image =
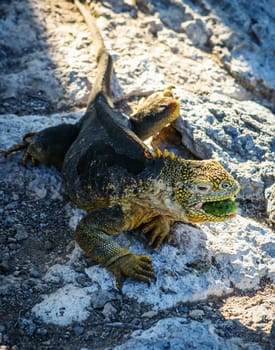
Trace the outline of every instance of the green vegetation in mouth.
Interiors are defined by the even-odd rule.
[[[221,216],[233,214],[237,211],[237,205],[235,201],[231,199],[227,199],[225,200],[213,202],[210,202],[203,204],[202,208],[205,212],[213,215],[218,217]]]

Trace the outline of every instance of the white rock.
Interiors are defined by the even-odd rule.
[[[271,223],[275,224],[275,182],[274,184],[266,189],[265,194],[266,204],[267,210],[267,214]]]
[[[39,317],[46,323],[50,323],[61,326],[65,326],[69,325],[73,322],[80,322],[85,320],[89,316],[89,312],[85,309],[90,305],[90,300],[89,296],[90,288],[80,288],[75,286],[71,284],[68,284],[53,293],[45,296],[43,301],[32,308],[32,312],[38,317]]]
[[[202,322],[193,321],[187,324],[184,318],[174,317],[176,318],[165,318],[156,323],[154,326],[144,331],[136,331],[131,335],[131,339],[119,346],[112,348],[112,350],[143,350],[154,349],[163,350],[167,349],[180,350],[186,349],[195,350],[203,349],[204,350],[240,350],[245,344],[245,348],[253,350],[259,350],[262,348],[254,343],[243,344],[240,338],[224,339],[219,337],[215,331],[215,327],[210,321]]]

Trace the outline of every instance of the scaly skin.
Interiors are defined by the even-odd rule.
[[[213,221],[224,221],[236,216],[236,207],[224,204],[224,200],[231,202],[239,190],[239,185],[216,160],[195,161],[183,160],[172,155],[158,154],[152,154],[152,158],[147,160],[145,169],[137,174],[121,173],[116,165],[105,174],[104,182],[100,188],[100,192],[104,187],[103,196],[107,201],[104,208],[93,209],[94,203],[89,202],[84,207],[89,213],[85,220],[85,224],[81,222],[76,231],[76,239],[82,248],[91,259],[105,266],[115,274],[118,289],[122,286],[123,277],[131,277],[149,283],[150,278],[154,278],[151,262],[143,256],[139,257],[112,240],[109,235],[115,235],[123,231],[140,228],[143,233],[150,235],[149,244],[156,249],[160,247],[164,240],[168,238],[170,227],[175,221],[190,223]],[[95,185],[89,191],[89,197],[94,198],[101,196],[94,192]],[[204,211],[204,204],[208,206]],[[210,210],[213,205],[215,210]],[[219,206],[218,212],[215,206]]]
[[[142,141],[179,117],[179,101],[174,98],[171,87],[156,93],[141,101],[136,111],[128,118],[113,108],[110,85],[112,70],[112,59],[107,51],[94,19],[85,8],[76,0],[78,6],[94,36],[94,42],[98,64],[98,70],[86,112],[76,125],[61,125],[25,135],[22,143],[7,150],[4,155],[24,149],[23,162],[25,166],[29,158],[34,164],[41,163],[55,166],[61,170],[67,193],[73,202],[87,211],[87,215],[81,220],[76,229],[75,238],[81,247],[92,260],[103,265],[115,275],[117,287],[121,289],[125,276],[147,283],[156,278],[150,257],[137,254],[113,241],[112,236],[128,230],[139,228],[145,234],[150,236],[148,244],[156,249],[160,247],[164,240],[169,238],[170,227],[175,221],[193,223],[211,221],[224,221],[236,215],[236,206],[233,198],[239,190],[239,185],[216,160],[193,161],[180,159],[167,151],[151,151]]]

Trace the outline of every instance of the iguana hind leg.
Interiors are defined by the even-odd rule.
[[[46,165],[53,165],[57,167],[57,168],[61,168],[65,155],[68,149],[78,135],[78,129],[76,125],[70,124],[61,124],[56,126],[47,128],[42,130],[38,132],[29,132],[23,136],[23,142],[11,147],[3,152],[5,156],[18,151],[23,150],[24,152],[22,160],[24,167],[26,164],[30,158],[34,166],[38,163],[42,163]]]
[[[180,113],[180,104],[178,99],[174,98],[173,91],[172,92],[173,87],[169,86],[163,91],[154,93],[150,95],[146,98],[141,99],[137,108],[135,112],[130,115],[131,126],[133,131],[143,140],[151,136],[159,131],[166,125],[172,122],[178,118]]]
[[[24,166],[26,166],[27,162],[30,157],[29,153],[27,151],[29,146],[32,141],[32,137],[37,133],[35,132],[29,132],[25,134],[22,139],[22,142],[10,147],[4,151],[3,152],[3,153],[6,158],[9,154],[23,150],[24,151],[22,161]],[[31,159],[33,164],[34,166],[35,164],[35,159]]]
[[[124,278],[128,277],[150,284],[150,279],[156,279],[156,277],[152,266],[150,257],[146,255],[140,255],[134,254],[128,249],[121,246],[112,239],[111,235],[116,235],[130,228],[130,223],[119,205],[116,206],[99,209],[89,212],[87,216],[81,220],[76,229],[75,238],[78,243],[90,259],[104,266],[114,274],[116,281],[116,285],[119,290],[122,286]]]

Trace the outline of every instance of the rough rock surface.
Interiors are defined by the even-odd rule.
[[[270,350],[275,343],[275,292],[274,287],[275,271],[274,206],[275,190],[274,186],[275,120],[273,113],[275,76],[274,61],[274,7],[272,1],[258,2],[245,0],[229,1],[137,1],[108,0],[98,4],[98,12],[103,14],[97,21],[115,61],[114,95],[118,97],[135,90],[154,90],[173,84],[182,102],[181,117],[173,127],[167,128],[153,140],[153,145],[167,146],[185,157],[218,159],[241,182],[242,190],[239,196],[239,217],[226,223],[206,224],[195,227],[179,223],[173,227],[171,245],[166,244],[155,254],[146,247],[146,240],[137,231],[121,235],[118,239],[135,251],[151,254],[158,279],[151,287],[130,281],[125,282],[122,295],[115,290],[113,278],[109,272],[87,260],[80,249],[72,240],[73,229],[84,213],[67,200],[60,176],[55,169],[42,167],[22,167],[19,155],[12,155],[8,159],[0,158],[0,349],[67,349],[71,350],[114,349],[233,349]],[[73,122],[80,117],[79,107],[84,107],[95,73],[96,65],[91,51],[91,36],[72,3],[63,0],[37,1],[3,0],[0,5],[0,150],[19,142],[25,132],[64,122]]]
[[[139,331],[135,331],[131,336],[132,339],[128,340],[122,345],[111,348],[114,350],[128,350],[135,349],[139,350],[152,349],[161,349],[159,350],[172,349],[178,350],[187,349],[200,349],[211,350],[216,349],[233,350],[237,350],[243,347],[259,350],[262,348],[254,343],[245,343],[239,338],[234,338],[226,340],[223,339],[217,335],[213,326],[210,321],[200,322],[194,321],[188,322],[187,319],[174,317],[175,318],[165,318],[159,321],[152,327],[143,332]]]
[[[205,159],[216,158],[237,178],[241,186],[241,190],[240,197],[250,201],[262,207],[265,201],[265,190],[274,184],[275,180],[275,118],[273,113],[268,109],[252,101],[237,101],[219,94],[213,94],[208,97],[198,97],[186,92],[182,91],[177,93],[182,97],[182,117],[174,124],[182,135],[182,142],[198,159]]]

